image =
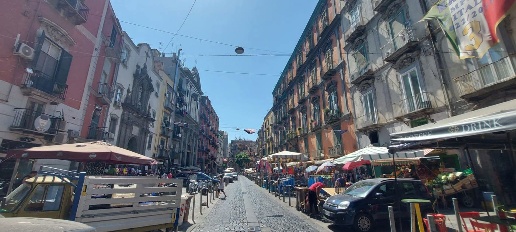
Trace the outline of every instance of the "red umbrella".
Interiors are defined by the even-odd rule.
[[[55,159],[75,161],[86,162],[95,162],[99,161],[118,164],[138,164],[147,165],[156,164],[156,160],[122,148],[100,141],[95,142],[68,144],[36,147],[25,149],[17,149],[8,151],[8,157],[13,158],[40,159]]]
[[[343,167],[344,172],[345,171],[349,171],[354,169],[363,165],[370,164],[372,163],[368,160],[359,160],[361,161],[350,162],[346,163]]]

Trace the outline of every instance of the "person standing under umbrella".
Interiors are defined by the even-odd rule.
[[[324,184],[321,182],[317,182],[313,184],[307,189],[309,190],[308,197],[308,201],[310,209],[310,212],[311,216],[319,214],[318,205],[318,198],[319,192],[322,187],[324,187]]]

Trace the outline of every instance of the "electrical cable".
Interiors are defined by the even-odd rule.
[[[187,14],[185,18],[179,28],[176,32],[172,37],[163,50],[164,51],[166,50],[175,37],[177,35],[184,25],[190,14],[192,10],[195,5],[197,0],[194,0],[193,4],[191,5],[190,9]]]

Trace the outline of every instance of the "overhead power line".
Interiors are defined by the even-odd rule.
[[[177,34],[181,30],[189,16],[192,10],[195,5],[197,0],[194,0],[194,1],[191,7],[182,23],[176,32],[172,37],[163,50],[163,52],[166,50],[173,40]]]

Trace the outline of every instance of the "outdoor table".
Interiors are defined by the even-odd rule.
[[[496,224],[501,226],[500,229],[502,232],[504,231],[508,231],[507,227],[508,228],[511,228],[511,226],[516,226],[516,219],[509,218],[507,219],[501,219],[497,216],[480,216],[482,217],[474,218],[479,221],[491,223]],[[510,229],[513,230],[514,232],[514,229]]]
[[[423,203],[431,203],[431,201],[430,200],[422,199],[402,199],[401,202],[405,203],[414,204],[414,208],[415,208],[417,224],[420,232],[424,232],[423,222],[420,209],[420,204]]]

